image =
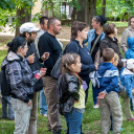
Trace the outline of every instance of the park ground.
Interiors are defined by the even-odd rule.
[[[83,120],[82,124],[83,128],[82,128],[84,133],[87,134],[101,134],[100,123],[100,110],[98,109],[93,109],[92,91],[91,85],[90,83],[89,94],[89,95],[87,103],[85,112],[83,116]],[[1,110],[2,106],[0,102],[0,134],[13,134],[14,126],[14,121],[6,120],[4,120],[1,118],[2,116]],[[47,129],[47,118],[40,115],[38,109],[38,127],[37,125],[38,134],[51,134],[51,132],[48,132]],[[134,134],[134,122],[131,122],[127,121],[125,116],[123,113],[123,131],[122,129],[121,134]],[[7,42],[11,40],[12,37],[7,38],[3,36],[1,37],[0,35],[0,48],[2,48],[3,48],[3,45],[7,44]],[[1,49],[0,52],[0,65],[5,55],[6,57],[7,50],[3,50]],[[63,116],[61,116],[61,120],[63,128],[64,129],[66,129],[66,124],[65,120]],[[120,26],[127,26],[126,24],[122,23],[121,22]],[[66,41],[62,43],[65,45],[67,43]],[[122,109],[123,107],[122,101],[121,99]],[[64,130],[62,133],[65,134]],[[118,37],[120,40],[120,35]],[[63,39],[65,38],[61,37],[59,37]],[[63,29],[63,31],[67,31],[65,30]],[[68,36],[68,38],[67,41],[69,38]]]

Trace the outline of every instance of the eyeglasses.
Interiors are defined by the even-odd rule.
[[[28,46],[24,46],[24,48],[28,48]]]

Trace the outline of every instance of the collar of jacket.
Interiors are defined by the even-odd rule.
[[[113,42],[116,42],[117,44],[118,41],[116,37],[113,38],[106,35],[104,36],[107,38],[109,38],[107,39]]]
[[[134,31],[134,29],[130,26],[127,28],[131,31]]]
[[[74,39],[73,37],[71,40],[72,41],[73,41],[77,43],[78,45],[79,43],[79,41]],[[84,44],[84,40],[83,43],[81,44]]]
[[[11,51],[7,54],[7,60],[10,61],[19,60],[23,60],[23,57]]]

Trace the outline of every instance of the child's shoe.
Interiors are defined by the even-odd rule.
[[[98,106],[97,104],[92,107],[96,109],[99,108],[99,104]]]

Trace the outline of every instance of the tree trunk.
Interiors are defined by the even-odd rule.
[[[26,22],[30,22],[31,20],[31,9],[28,9],[28,10],[24,7],[25,8],[17,9],[16,16],[18,20],[18,23],[16,25],[16,32],[15,36],[18,36],[20,33],[19,29],[20,25],[21,25]]]
[[[85,22],[85,12],[86,0],[78,0],[79,5],[81,6],[81,10],[78,11],[77,9],[77,20],[80,21]]]
[[[73,24],[73,23],[76,19],[76,9],[77,8],[73,7],[73,10],[71,14],[71,24]]]
[[[89,0],[86,0],[85,13],[85,21],[89,26]]]
[[[102,15],[105,16],[106,16],[106,0],[102,0]]]
[[[96,12],[96,0],[90,0],[90,18],[89,16],[90,24],[90,29],[92,28],[92,24],[91,26],[93,16],[95,16]]]

